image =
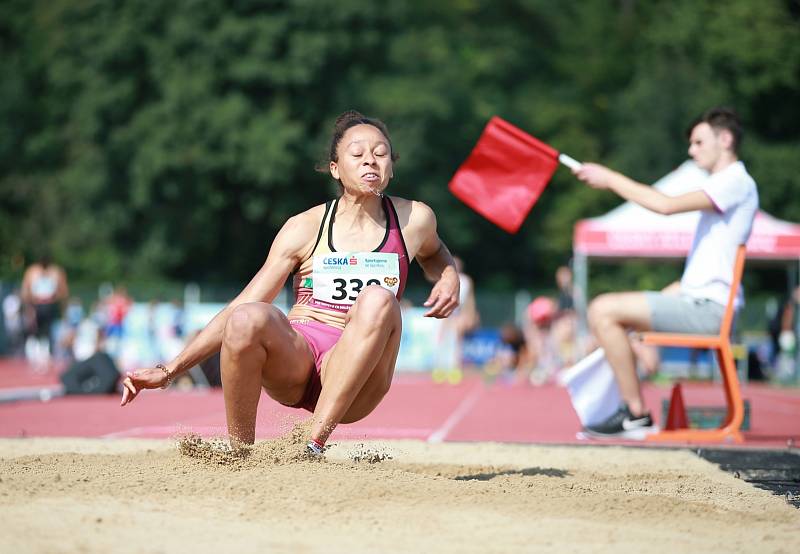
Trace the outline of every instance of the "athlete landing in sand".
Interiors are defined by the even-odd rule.
[[[426,303],[428,317],[445,318],[458,306],[459,280],[451,255],[437,234],[435,213],[424,203],[383,195],[393,175],[393,164],[396,159],[385,124],[350,110],[337,119],[330,147],[329,172],[340,185],[340,197],[290,218],[276,236],[263,266],[239,295],[202,330],[175,359],[165,365],[130,372],[125,379],[121,405],[131,403],[142,389],[160,387],[221,349],[221,370],[229,437],[233,447],[254,443],[257,406],[262,386],[269,396],[282,404],[313,412],[308,449],[319,454],[337,424],[358,421],[373,411],[390,388],[400,342],[401,322],[399,302],[406,283],[409,262],[415,258],[434,285]],[[287,316],[271,304],[292,273],[296,302]]]

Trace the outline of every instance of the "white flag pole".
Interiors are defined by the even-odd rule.
[[[582,164],[573,158],[565,154],[560,153],[558,157],[559,162],[570,168],[572,170],[576,170],[580,168]]]

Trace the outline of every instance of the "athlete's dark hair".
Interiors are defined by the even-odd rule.
[[[354,110],[348,110],[337,117],[334,126],[333,134],[331,138],[328,159],[318,165],[317,170],[324,173],[328,173],[330,162],[338,162],[337,148],[346,131],[350,128],[362,124],[371,125],[379,130],[386,138],[389,143],[391,155],[391,159],[394,163],[399,157],[392,145],[387,126],[381,120],[365,116],[359,112]]]
[[[707,123],[716,133],[723,129],[729,131],[733,138],[732,149],[734,153],[738,153],[739,148],[743,135],[743,131],[740,120],[737,114],[733,109],[725,107],[715,107],[706,111],[700,116],[693,120],[686,131],[686,137],[690,139],[692,130],[698,125],[702,123]]]

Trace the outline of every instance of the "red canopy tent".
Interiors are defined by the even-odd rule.
[[[576,301],[579,312],[584,312],[588,278],[588,259],[593,258],[685,258],[688,253],[700,212],[691,212],[667,216],[654,213],[633,203],[628,202],[601,216],[582,220],[575,225],[573,241]],[[771,260],[789,262],[793,269],[800,260],[800,225],[784,221],[759,210],[756,217],[751,235],[747,245],[747,260]],[[691,161],[687,161],[653,185],[661,191],[672,196],[698,189],[699,183],[708,176]]]

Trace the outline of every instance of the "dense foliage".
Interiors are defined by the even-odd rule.
[[[638,1],[464,0],[376,2],[364,0],[178,0],[6,0],[0,4],[0,278],[18,276],[22,263],[47,248],[77,281],[161,279],[215,282],[246,281],[262,262],[272,238],[286,217],[334,195],[329,179],[313,170],[323,156],[334,118],[351,107],[387,121],[400,157],[392,193],[424,200],[438,212],[441,234],[483,286],[498,289],[551,283],[553,268],[570,257],[572,227],[578,219],[599,214],[619,203],[612,195],[586,189],[561,168],[519,234],[509,237],[451,197],[445,186],[490,116],[498,114],[581,160],[600,160],[644,182],[659,177],[685,159],[684,125],[709,105],[726,104],[738,108],[748,129],[742,155],[760,185],[762,206],[778,217],[800,221],[800,133],[800,4],[795,0],[702,0]],[[632,267],[628,273],[651,279],[653,273]]]

